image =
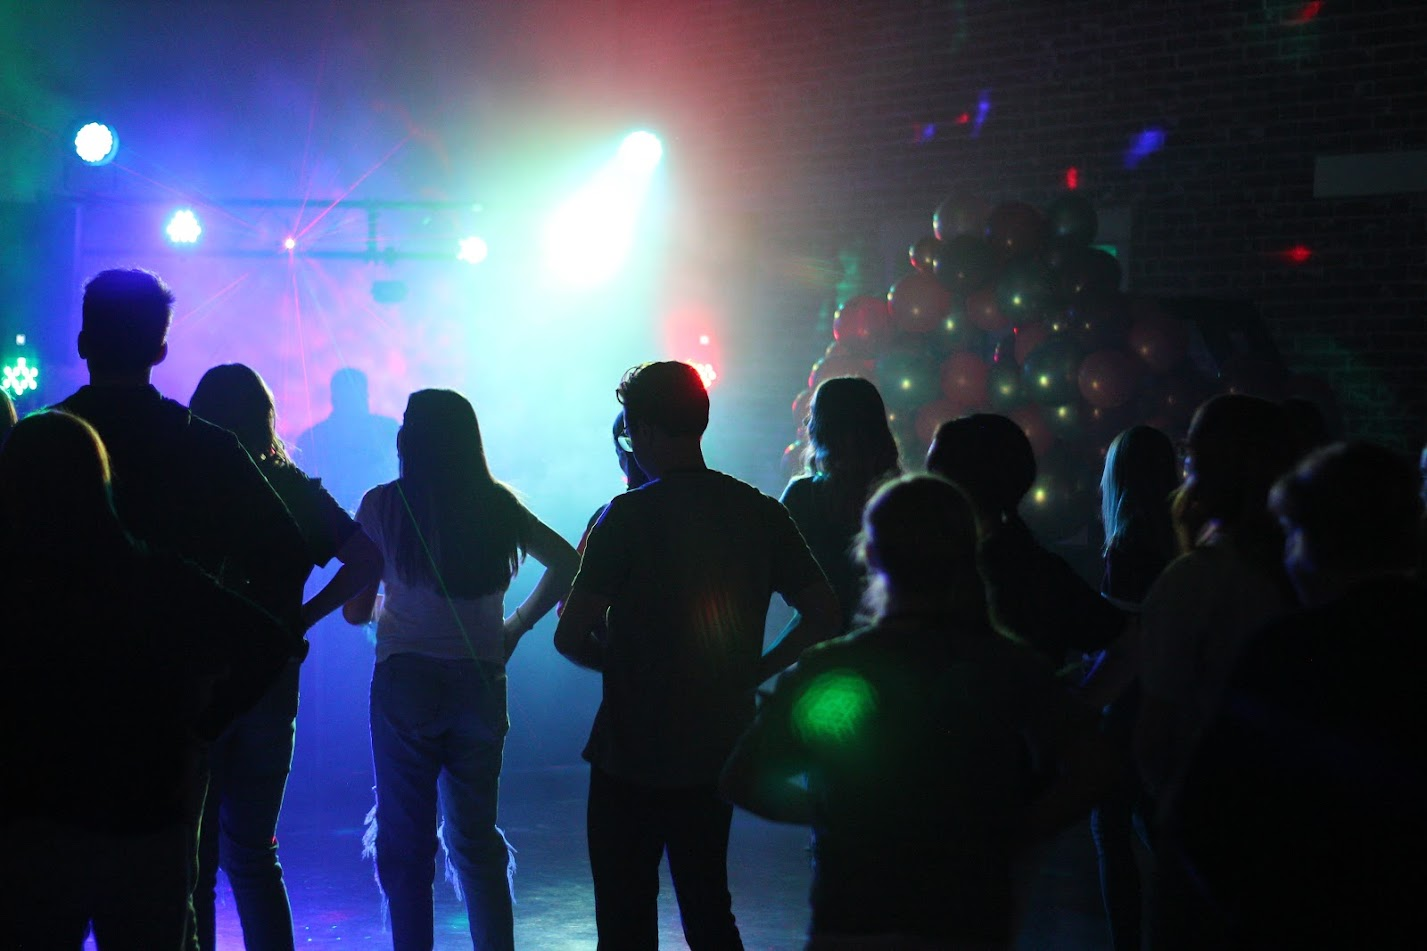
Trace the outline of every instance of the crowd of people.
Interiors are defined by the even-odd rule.
[[[294,929],[275,838],[290,763],[306,630],[331,612],[377,628],[369,714],[376,801],[366,833],[396,950],[433,948],[435,856],[443,846],[478,949],[513,949],[513,850],[498,825],[498,790],[507,728],[506,664],[528,631],[558,607],[555,649],[602,678],[602,699],[590,732],[587,838],[600,949],[657,949],[659,864],[667,857],[686,940],[694,951],[742,949],[726,871],[733,808],[812,828],[810,948],[1005,949],[1014,944],[1039,846],[1089,816],[1113,948],[1408,947],[1422,930],[1416,866],[1427,848],[1427,771],[1414,724],[1424,712],[1423,474],[1410,458],[1370,442],[1328,442],[1299,408],[1240,394],[1215,397],[1197,409],[1183,450],[1150,426],[1128,428],[1109,447],[1102,480],[1103,570],[1097,591],[1017,514],[1037,472],[1027,435],[1006,417],[979,413],[942,424],[921,467],[901,458],[876,386],[856,377],[824,380],[810,402],[808,464],[777,501],[704,462],[710,398],[696,369],[677,361],[641,364],[619,381],[613,438],[629,489],[599,509],[576,548],[490,472],[475,408],[449,389],[412,392],[396,440],[400,477],[365,491],[353,515],[294,463],[278,435],[273,395],[257,372],[238,364],[213,367],[183,407],[151,386],[151,369],[166,357],[173,293],[147,270],[107,270],[86,284],[78,346],[91,382],[53,407],[21,418],[0,398],[0,537],[14,558],[0,580],[11,621],[7,662],[0,670],[1,829],[0,945],[77,949],[91,932],[101,949],[213,949],[216,870],[228,875],[248,948],[292,949]],[[506,592],[530,558],[544,570],[528,596],[507,611]],[[763,628],[775,592],[795,610],[789,625],[766,647]],[[304,602],[307,575],[335,559],[340,568]]]

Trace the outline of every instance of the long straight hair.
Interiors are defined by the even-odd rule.
[[[898,447],[889,425],[884,401],[872,382],[856,377],[837,377],[823,381],[818,387],[811,402],[808,423],[809,444],[806,461],[807,472],[817,480],[827,482],[839,507],[853,518],[858,517],[872,492],[883,483],[901,474]]]
[[[275,401],[270,389],[258,372],[243,364],[236,363],[216,366],[207,371],[200,380],[190,400],[190,411],[201,418],[233,433],[255,462],[268,462],[287,465],[290,461],[283,442],[277,435]]]
[[[1105,553],[1115,549],[1132,549],[1155,553],[1166,563],[1175,556],[1177,544],[1171,513],[1172,497],[1180,481],[1178,462],[1174,445],[1166,434],[1150,426],[1136,425],[1118,434],[1107,451],[1101,484]]]
[[[466,398],[451,390],[428,389],[415,392],[409,398],[398,439],[400,476],[396,483],[401,503],[389,508],[389,522],[383,529],[393,541],[396,578],[410,585],[429,588],[451,597],[475,598],[506,590],[524,554],[529,535],[523,509],[513,490],[494,479],[489,468],[475,411]]]

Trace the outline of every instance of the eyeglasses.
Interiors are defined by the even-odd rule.
[[[615,436],[616,444],[621,451],[625,453],[632,453],[632,439],[627,431],[622,431]]]

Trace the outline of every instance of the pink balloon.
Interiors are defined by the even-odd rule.
[[[986,405],[988,398],[987,390],[989,367],[983,358],[971,353],[959,352],[952,355],[941,365],[941,391],[948,400],[965,407],[980,407]]]
[[[1156,372],[1165,373],[1173,369],[1186,355],[1190,338],[1188,325],[1183,321],[1155,312],[1149,312],[1138,317],[1132,324],[1126,337],[1130,351]]]
[[[1049,338],[1051,332],[1049,326],[1043,321],[1034,321],[1014,327],[1014,353],[1017,364],[1024,364],[1027,357]]]
[[[918,409],[914,422],[914,428],[917,436],[924,444],[930,444],[941,423],[965,415],[968,411],[966,406],[952,399],[942,398],[927,403]]]
[[[1078,372],[1078,383],[1081,394],[1090,405],[1103,409],[1110,409],[1126,403],[1135,392],[1138,374],[1138,369],[1134,359],[1119,350],[1106,349],[1093,352],[1084,358]]]
[[[1011,319],[1001,311],[997,302],[995,288],[989,287],[966,295],[966,314],[973,324],[990,334],[1000,334],[1011,327]]]
[[[930,273],[914,272],[898,280],[888,292],[888,302],[894,326],[904,333],[927,333],[935,329],[952,309],[953,299],[949,291]]]
[[[854,352],[861,353],[873,351],[891,332],[891,315],[886,298],[874,295],[860,295],[848,299],[837,312],[833,321],[833,335],[835,340]]]
[[[1042,408],[1036,404],[1027,404],[1005,414],[1022,429],[1030,442],[1034,453],[1039,458],[1054,445],[1055,438],[1046,421]]]

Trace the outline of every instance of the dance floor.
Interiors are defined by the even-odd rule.
[[[303,773],[295,772],[280,832],[282,858],[291,895],[298,948],[390,947],[390,939],[382,930],[378,895],[370,862],[361,859],[361,821],[370,803],[370,778],[355,770],[346,775]],[[573,951],[595,947],[591,886],[584,842],[584,801],[588,771],[582,766],[507,772],[502,787],[502,823],[518,854],[515,919],[517,946],[538,951]],[[735,913],[748,949],[798,949],[806,926],[807,831],[773,824],[736,813],[730,850],[731,884]],[[1093,851],[1085,825],[1066,833],[1048,852],[1030,891],[1030,907],[1020,943],[1021,948],[1100,949],[1107,945],[1099,901]],[[444,881],[436,887],[437,950],[469,948],[464,910]],[[219,948],[242,949],[241,933],[232,901],[221,881],[218,914]],[[661,896],[661,948],[685,948],[666,871]]]

